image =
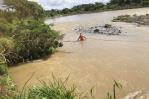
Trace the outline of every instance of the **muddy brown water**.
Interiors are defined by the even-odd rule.
[[[88,39],[83,42],[64,42],[64,46],[58,49],[56,53],[46,60],[41,60],[30,63],[20,65],[15,67],[11,67],[9,70],[10,75],[19,89],[21,89],[26,81],[30,78],[34,71],[35,73],[33,77],[29,82],[28,85],[32,85],[38,83],[38,80],[43,80],[47,81],[52,78],[51,76],[52,72],[55,76],[61,77],[63,79],[70,74],[69,82],[74,84],[82,91],[88,90],[94,86],[95,86],[95,96],[99,99],[106,99],[108,92],[112,90],[112,85],[114,80],[119,81],[123,85],[123,89],[122,89],[117,92],[119,99],[127,95],[128,93],[133,92],[140,90],[145,92],[149,90],[149,30],[149,26],[141,26],[139,27],[135,24],[125,23],[121,22],[113,23],[111,21],[113,17],[124,14],[144,14],[149,13],[149,8],[142,8],[138,9],[134,9],[113,11],[98,13],[77,15],[62,17],[53,20],[47,18],[46,23],[51,23],[49,22],[54,21],[55,24],[53,28],[54,29],[61,32],[61,33],[65,33],[64,41],[74,41],[78,38],[79,34],[77,34],[72,30],[79,26],[85,26],[85,27],[97,25],[102,25],[106,23],[109,23],[113,25],[118,27],[122,27],[123,34],[119,36],[94,35],[89,34],[85,34]]]

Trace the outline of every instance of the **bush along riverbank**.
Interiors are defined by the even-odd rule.
[[[41,58],[48,55],[52,54],[57,47],[60,47],[59,38],[59,33],[55,31],[50,29],[48,25],[45,25],[42,21],[36,20],[25,20],[18,22],[15,27],[13,31],[11,32],[6,35],[12,38],[10,39],[12,44],[10,44],[12,46],[10,50],[8,44],[8,47],[3,50],[7,50],[3,53],[4,55],[5,60],[6,58],[6,63],[10,65],[17,64],[23,62],[29,61]],[[10,43],[9,41],[8,43]]]
[[[8,73],[8,68],[6,64],[0,64],[0,99],[15,99],[16,93],[17,95],[16,87],[11,79],[11,78]]]
[[[45,24],[43,20],[44,16],[44,11],[42,7],[36,3],[35,2],[31,2],[27,0],[5,0],[4,2],[6,6],[7,5],[8,9],[4,10],[0,10],[0,99],[20,99],[15,97],[17,96],[15,95],[19,94],[14,85],[8,73],[8,67],[14,65],[21,63],[38,59],[48,56],[55,52],[56,48],[61,47],[62,47],[62,45],[59,41],[60,35],[60,33],[51,29],[48,25]]]
[[[143,15],[138,15],[134,14],[133,16],[127,15],[122,15],[117,17],[113,19],[113,22],[123,22],[136,23],[140,25],[149,25],[149,14]]]

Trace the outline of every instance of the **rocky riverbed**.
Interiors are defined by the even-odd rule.
[[[106,25],[101,26],[103,25],[97,25],[90,27],[85,27],[81,26],[75,29],[75,32],[78,33],[84,33],[95,34],[108,35],[120,35],[122,32],[120,28],[122,27],[111,26],[113,25],[110,24],[104,24]]]
[[[122,15],[114,18],[113,21],[114,22],[123,22],[136,23],[140,25],[149,25],[149,14],[143,15],[139,15],[133,14],[135,15],[130,16],[132,15]]]

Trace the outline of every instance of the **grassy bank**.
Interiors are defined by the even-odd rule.
[[[45,57],[50,55],[53,54],[57,47],[61,47],[62,45],[59,41],[60,36],[59,32],[52,30],[49,26],[45,24],[43,20],[44,16],[44,11],[42,7],[36,3],[25,0],[6,0],[4,1],[7,6],[8,6],[8,10],[0,10],[0,99],[20,99],[15,96],[20,93],[15,89],[15,88],[8,73],[8,67],[14,65],[21,63],[25,63],[26,62],[31,61]]]
[[[8,73],[8,68],[6,64],[0,64],[0,99],[16,99],[13,97],[15,97],[17,93],[16,92],[16,87],[13,83]]]
[[[71,86],[67,84],[68,78],[64,79],[65,80],[55,78],[54,75],[52,81],[49,81],[49,83],[43,81],[39,81],[39,84],[35,86],[28,88],[24,85],[23,89],[21,91],[17,91],[16,87],[15,86],[11,80],[6,70],[6,73],[2,75],[0,75],[0,99],[93,99],[93,97],[92,92],[83,93],[77,90],[79,89],[73,85]]]

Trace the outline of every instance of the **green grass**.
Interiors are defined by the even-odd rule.
[[[118,21],[127,22],[131,22],[129,21],[133,18],[129,15],[122,15],[117,17],[112,20],[114,22],[120,22]]]
[[[13,83],[9,75],[8,74],[4,74],[6,75],[0,76],[0,99],[15,99],[16,91],[15,87],[16,89],[16,87]]]
[[[0,64],[0,75],[3,75],[8,73],[8,69],[6,65],[4,64]]]
[[[38,83],[35,87],[35,85],[31,87],[26,87],[26,84],[29,82],[33,75],[29,78],[29,80],[25,83],[23,88],[22,91],[18,91],[17,92],[16,87],[13,83],[9,75],[7,74],[2,75],[4,76],[0,76],[0,99],[97,99],[99,98],[95,98],[94,91],[94,87],[90,90],[86,92],[80,92],[76,86],[72,85],[71,86],[68,82],[69,77],[63,80],[54,76],[52,80],[48,82],[43,81],[39,81],[39,85]],[[119,83],[115,81],[114,80],[113,87],[113,91],[108,93],[108,99],[116,99],[116,93],[118,87],[118,89],[122,88],[122,85]]]
[[[78,91],[76,87],[74,85],[69,87],[68,86],[68,82],[67,84],[68,78],[65,79],[67,80],[64,80],[58,79],[53,76],[53,81],[49,81],[49,83],[47,83],[44,81],[40,81],[40,84],[31,88],[27,89],[28,90],[23,90],[17,98],[18,99],[84,99],[84,98],[88,96],[84,95]]]
[[[108,99],[117,99],[116,94],[116,89],[122,89],[122,87],[121,83],[118,82],[114,80],[113,89],[111,93],[109,91],[107,95],[108,97]]]

